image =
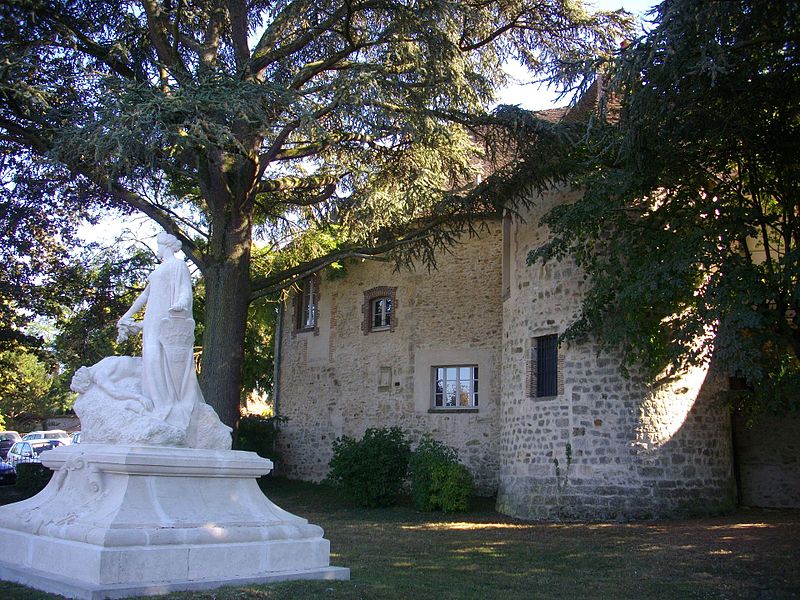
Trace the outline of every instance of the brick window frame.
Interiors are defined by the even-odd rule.
[[[557,340],[557,334],[546,334],[534,337],[531,341],[530,353],[526,368],[526,385],[527,397],[533,399],[544,399],[553,398],[563,395],[565,390],[564,379],[564,353],[560,351],[561,347]],[[553,361],[555,369],[555,382],[551,381],[550,391],[555,391],[555,394],[548,394],[540,395],[539,392],[545,383],[539,375],[542,359],[546,361]],[[539,349],[543,349],[546,343],[548,352],[543,353],[551,356],[543,356]]]
[[[385,286],[378,286],[365,291],[362,306],[362,321],[361,328],[364,335],[386,331],[391,332],[395,330],[397,322],[397,304],[396,295],[397,287]],[[392,306],[390,324],[386,327],[374,328],[372,319],[373,317],[373,303],[382,298],[387,298],[391,300]]]
[[[318,336],[319,331],[319,312],[320,278],[319,273],[316,273],[298,282],[298,288],[293,295],[293,317],[292,330],[293,334],[311,332]],[[305,313],[307,297],[314,307],[314,317],[313,326],[308,326],[303,322]],[[310,299],[307,293],[307,285],[311,286]]]

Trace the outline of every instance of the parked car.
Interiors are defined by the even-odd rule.
[[[72,444],[77,444],[81,443],[81,433],[82,432],[78,431],[72,434]]]
[[[8,462],[14,467],[20,463],[41,462],[41,453],[45,451],[50,450],[66,444],[59,440],[40,439],[28,440],[23,439],[12,446],[8,453]]]
[[[21,437],[19,433],[15,431],[2,431],[0,434],[0,459],[5,460],[9,450],[13,444],[21,439]]]
[[[72,440],[70,435],[65,430],[44,430],[42,431],[35,431],[25,434],[21,439],[25,441],[38,440],[56,440],[60,441],[64,444],[70,444]]]
[[[9,463],[0,461],[0,485],[11,485],[16,483],[17,476],[15,468]]]

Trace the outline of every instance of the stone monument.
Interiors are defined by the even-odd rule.
[[[159,256],[163,262],[150,274],[146,288],[118,323],[119,341],[142,331],[142,357],[114,356],[76,371],[71,388],[79,394],[74,408],[81,421],[83,442],[42,453],[42,463],[56,472],[47,487],[33,498],[0,508],[0,578],[72,598],[116,598],[294,579],[349,579],[349,569],[329,566],[329,546],[321,528],[277,507],[261,492],[255,479],[272,471],[272,462],[253,453],[231,450],[231,432],[205,402],[196,378],[193,355],[192,285],[186,263],[175,255],[181,245],[175,237],[163,232],[158,237]],[[146,305],[144,317],[140,323],[132,318]]]

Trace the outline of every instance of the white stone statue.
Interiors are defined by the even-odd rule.
[[[131,443],[217,449],[231,449],[230,429],[220,422],[215,412],[204,401],[195,372],[193,353],[195,321],[191,318],[192,298],[191,278],[185,261],[174,255],[180,248],[180,241],[163,231],[157,238],[159,258],[163,261],[150,275],[145,289],[118,322],[119,343],[133,333],[142,332],[142,357],[109,357],[90,367],[83,367],[76,372],[71,388],[80,395],[75,404],[75,410],[81,420],[83,440],[88,442]],[[132,318],[146,305],[144,319],[139,323]]]

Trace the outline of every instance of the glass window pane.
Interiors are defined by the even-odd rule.
[[[468,367],[461,367],[459,370],[459,377],[462,384],[470,380],[471,378],[471,373],[472,369]]]
[[[448,382],[452,381],[455,382],[457,378],[458,369],[450,367],[451,368],[447,368],[446,378]]]
[[[448,381],[446,384],[446,406],[456,406],[457,400],[457,387],[455,382]]]
[[[468,407],[470,404],[470,397],[469,388],[461,387],[459,391],[459,406],[464,407]]]

